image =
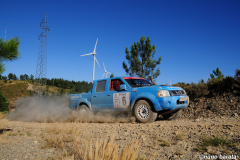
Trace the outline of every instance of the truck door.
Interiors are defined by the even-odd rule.
[[[92,110],[95,111],[101,111],[105,109],[106,109],[105,104],[105,98],[104,100],[105,96],[106,80],[101,80],[103,81],[97,81],[95,89],[93,89],[91,97],[91,102]]]
[[[108,91],[105,94],[104,92],[105,96],[106,101],[105,101],[107,108],[116,111],[123,111],[130,110],[130,92],[129,90],[125,91],[126,90],[120,90],[120,85],[125,83],[120,79],[111,79],[109,83],[109,85],[106,90]]]

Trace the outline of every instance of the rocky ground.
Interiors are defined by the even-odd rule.
[[[164,121],[160,119],[155,122],[146,124],[142,124],[134,122],[122,123],[61,123],[64,131],[69,130],[68,127],[78,128],[80,137],[87,140],[91,139],[94,141],[97,139],[106,139],[110,136],[114,136],[115,143],[119,145],[121,151],[127,143],[134,142],[137,138],[139,143],[141,141],[140,154],[145,152],[145,156],[153,155],[154,159],[200,159],[200,158],[208,155],[221,156],[228,156],[229,159],[239,159],[240,153],[240,117],[224,117],[207,118],[203,119],[201,118],[193,120],[186,119],[182,119],[170,121]],[[11,159],[15,160],[26,159],[60,159],[64,152],[64,148],[54,146],[46,147],[46,140],[48,136],[52,132],[51,129],[57,131],[56,125],[57,127],[60,123],[46,123],[30,122],[10,121],[6,119],[0,121],[1,125],[0,142],[0,159]],[[220,146],[207,146],[206,148],[202,148],[203,140],[205,137],[220,137],[226,140],[228,144]],[[75,147],[72,145],[68,145],[68,148]],[[70,141],[66,141],[66,143],[73,143]],[[74,136],[69,133],[69,137]]]
[[[240,115],[240,97],[235,95],[232,93],[224,93],[224,94],[212,97],[203,97],[190,100],[189,106],[185,109],[181,117],[182,118],[194,119],[201,118],[211,118],[225,116],[229,117],[233,116],[237,116]]]
[[[62,159],[63,157],[67,159],[79,159],[80,151],[86,149],[90,141],[94,144],[98,140],[107,142],[109,138],[113,138],[115,144],[119,146],[119,152],[125,149],[128,144],[134,144],[136,141],[140,146],[138,154],[139,158],[143,152],[145,158],[151,157],[158,160],[173,159],[240,159],[240,98],[231,94],[225,94],[220,96],[207,98],[199,98],[190,101],[189,107],[184,110],[181,117],[176,120],[168,121],[162,120],[160,116],[156,122],[144,124],[135,122],[134,118],[121,117],[119,120],[112,116],[102,115],[94,116],[92,123],[87,123],[77,122],[73,115],[69,116],[72,111],[68,108],[57,110],[61,108],[59,104],[55,105],[58,108],[44,108],[44,113],[41,105],[40,110],[37,106],[33,109],[26,107],[29,104],[24,104],[17,114],[12,115],[16,117],[25,117],[21,119],[15,119],[9,120],[0,116],[0,160],[45,159]],[[56,115],[65,117],[65,121],[61,123],[57,121],[53,123],[46,123],[52,120],[43,121],[38,119],[47,118],[41,115]],[[22,122],[18,120],[25,120],[32,121],[36,122]],[[33,104],[29,102],[31,108]],[[54,114],[50,111],[54,110]],[[134,148],[131,152],[135,152]]]

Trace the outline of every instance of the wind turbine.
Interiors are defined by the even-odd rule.
[[[105,73],[106,75],[106,79],[107,77],[107,73],[111,74],[111,73],[106,71],[104,64],[104,61],[103,63],[104,69],[105,71],[102,77],[103,79],[104,75]]]
[[[95,56],[97,53],[96,52],[96,48],[98,40],[97,38],[94,50],[92,53],[81,55],[82,56],[93,55],[94,56],[93,69],[93,73],[92,84],[94,80],[95,70],[95,60],[99,66],[100,68],[100,66]]]

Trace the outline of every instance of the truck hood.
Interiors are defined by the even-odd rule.
[[[158,88],[164,90],[184,90],[180,87],[172,86],[166,86],[156,85],[152,85],[154,86],[150,86],[138,87],[135,88]]]

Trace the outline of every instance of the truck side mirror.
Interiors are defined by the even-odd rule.
[[[121,84],[120,86],[120,90],[127,90],[127,88],[126,84]]]

